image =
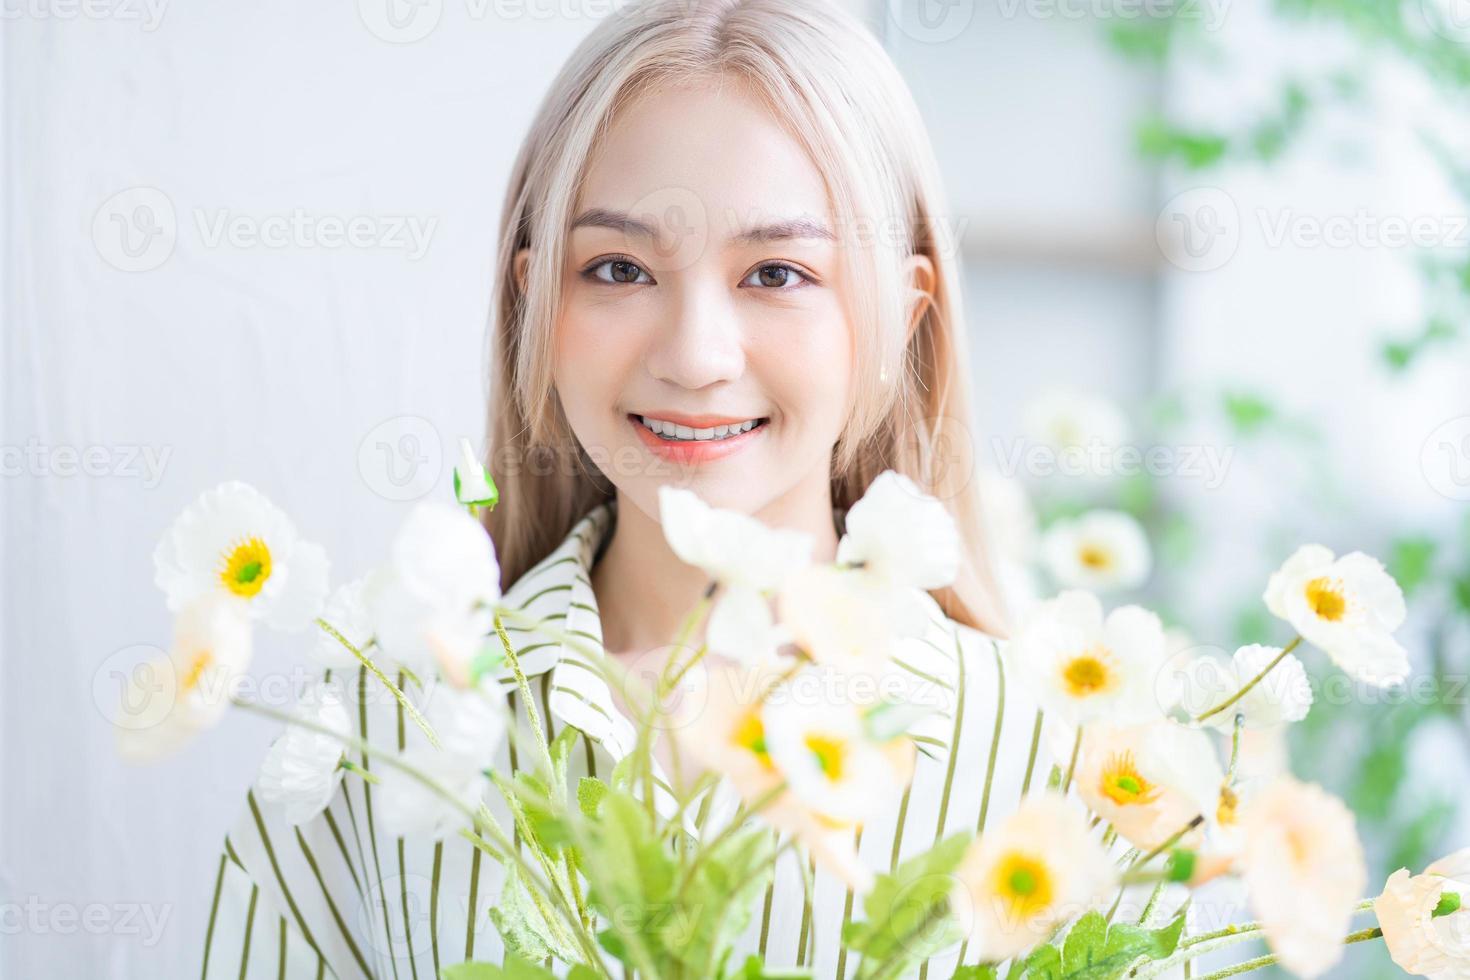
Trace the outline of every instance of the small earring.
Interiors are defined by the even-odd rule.
[[[887,383],[888,379],[888,369],[886,365],[880,366],[880,373],[879,377],[880,383]]]

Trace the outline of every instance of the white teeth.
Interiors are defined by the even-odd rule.
[[[650,430],[666,438],[690,441],[721,439],[740,434],[754,428],[758,423],[759,419],[752,419],[736,424],[728,424],[707,428],[694,428],[644,416],[638,416],[641,423]]]

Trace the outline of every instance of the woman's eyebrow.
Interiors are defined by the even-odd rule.
[[[741,231],[731,237],[728,243],[742,245],[772,242],[806,238],[835,241],[835,235],[823,222],[809,218],[799,217],[772,222]],[[626,211],[602,208],[590,208],[581,213],[571,224],[570,230],[585,227],[602,227],[617,231],[628,237],[657,239],[657,230],[652,224],[634,217]]]

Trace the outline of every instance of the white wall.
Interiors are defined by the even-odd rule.
[[[156,26],[125,19],[132,5],[109,10],[116,16],[63,18],[64,4],[7,4],[3,21],[6,249],[1,413],[6,466],[0,568],[0,904],[0,968],[4,977],[176,977],[196,974],[217,853],[274,726],[237,715],[165,766],[133,770],[118,762],[104,706],[117,697],[113,671],[138,658],[128,646],[165,642],[169,622],[152,578],[151,552],[161,530],[201,490],[225,478],[245,478],[274,498],[334,559],[334,580],[363,571],[399,514],[382,451],[358,449],[380,421],[417,416],[373,435],[372,444],[420,434],[425,452],[442,439],[443,467],[427,461],[407,491],[428,492],[453,459],[457,437],[483,433],[483,337],[495,226],[513,151],[552,72],[592,20],[476,17],[468,0],[446,0],[436,29],[414,44],[390,44],[370,31],[355,6],[195,0],[168,5]],[[426,252],[325,246],[320,240],[279,248],[212,243],[206,232],[222,213],[245,224],[298,209],[315,218],[367,217],[382,232],[394,215],[433,225]],[[173,208],[176,245],[166,259],[145,249],[131,272],[112,216],[142,219],[138,204]],[[90,905],[148,905],[166,928],[153,946],[116,916],[110,932],[90,936],[68,917]],[[254,673],[266,678],[299,661],[303,642],[262,635]],[[65,448],[96,447],[89,475],[72,475]],[[137,446],[167,460],[157,479],[138,474]],[[111,197],[132,187],[145,189],[108,206],[95,239],[94,218]]]

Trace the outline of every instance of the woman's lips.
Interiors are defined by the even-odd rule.
[[[663,459],[684,464],[700,464],[724,458],[747,447],[756,439],[762,437],[770,421],[763,421],[754,428],[735,436],[728,436],[722,439],[696,440],[673,440],[662,438],[644,425],[635,414],[626,417],[641,440],[648,448]]]

